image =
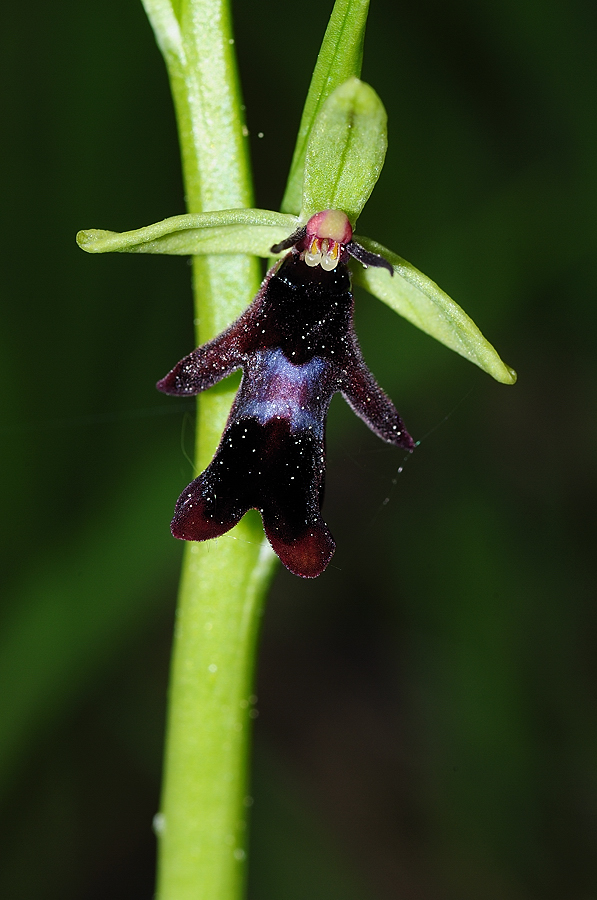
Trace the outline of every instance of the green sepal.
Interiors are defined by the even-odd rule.
[[[179,255],[234,254],[240,253],[266,257],[271,255],[271,246],[281,241],[297,228],[298,221],[296,217],[272,211],[255,209],[233,209],[205,213],[178,215],[140,229],[122,233],[99,230],[82,230],[77,235],[77,243],[84,250],[91,253],[118,252],[150,253]]]
[[[305,163],[303,197],[300,219],[304,222],[313,214],[326,209],[340,209],[346,213],[353,226],[370,195],[379,177],[385,157],[387,146],[386,112],[378,96],[370,86],[356,78],[351,78],[335,90],[324,103],[315,121],[308,144]]]
[[[505,384],[515,384],[517,377],[516,372],[502,361],[495,349],[484,337],[470,317],[444,292],[432,281],[409,263],[373,240],[355,235],[355,241],[371,251],[382,256],[394,266],[394,277],[385,269],[370,267],[366,269],[359,265],[354,265],[354,280],[413,324],[448,347],[478,366],[498,381]]]
[[[365,29],[370,0],[336,0],[317,59],[304,107],[285,193],[281,207],[283,212],[299,214],[303,189],[303,180],[306,152],[314,122],[324,102],[334,89],[352,77],[360,77],[362,63]]]

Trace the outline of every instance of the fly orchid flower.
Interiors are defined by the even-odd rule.
[[[168,395],[195,395],[242,367],[242,380],[217,452],[207,469],[183,491],[177,503],[171,528],[175,538],[197,541],[218,537],[232,528],[251,507],[260,511],[269,542],[286,567],[297,576],[316,577],[327,567],[336,545],[321,515],[325,476],[325,422],[332,395],[340,391],[353,409],[378,436],[389,443],[411,451],[415,445],[390,399],[384,394],[364,362],[353,325],[353,300],[347,258],[352,255],[364,264],[392,269],[389,262],[352,242],[352,229],[345,213],[329,209],[312,216],[305,226],[271,249],[274,253],[290,249],[289,253],[269,271],[253,303],[226,331],[186,356],[156,387]]]
[[[220,536],[237,524],[249,508],[259,509],[270,544],[289,570],[302,577],[315,577],[325,569],[335,549],[333,538],[321,516],[325,471],[325,420],[332,395],[339,391],[374,433],[387,442],[411,452],[414,444],[397,412],[365,364],[354,332],[350,256],[362,264],[355,267],[355,280],[410,321],[506,384],[517,378],[460,307],[435,284],[407,262],[368,238],[352,239],[354,225],[380,173],[386,149],[385,111],[373,89],[352,77],[328,96],[312,122],[306,148],[293,170],[283,207],[297,212],[300,189],[303,201],[298,215],[251,209],[236,209],[178,216],[131,233],[88,231],[78,233],[79,246],[90,252],[121,251],[184,254],[250,253],[261,256],[287,254],[269,270],[254,301],[226,330],[188,355],[158,385],[159,390],[174,395],[197,395],[240,367],[244,373],[221,440],[210,465],[180,494],[172,523],[172,533],[179,539],[201,541]]]

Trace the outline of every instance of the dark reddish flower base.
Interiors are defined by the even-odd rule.
[[[262,425],[254,418],[242,418],[229,426],[216,456],[206,471],[183,492],[177,503],[172,526],[173,536],[188,540],[204,540],[222,535],[236,524],[248,509],[255,508],[261,512],[267,537],[278,556],[293,573],[312,578],[325,569],[335,549],[335,544],[320,514],[319,486],[323,486],[323,462],[318,460],[317,442],[311,434],[292,434],[287,418],[273,419]]]

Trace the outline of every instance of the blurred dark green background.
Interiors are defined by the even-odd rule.
[[[372,0],[363,76],[377,89],[388,109],[390,146],[382,178],[358,226],[430,275],[467,310],[520,376],[516,387],[501,386],[364,295],[357,298],[357,321],[365,355],[421,445],[405,466],[401,453],[382,444],[336,399],[330,415],[326,515],[339,547],[328,572],[312,583],[279,571],[264,621],[259,667],[250,888],[251,900],[592,900],[596,899],[597,769],[595,555],[597,366],[595,362],[597,157],[597,9],[583,0],[467,2]],[[90,257],[75,248],[74,233],[85,226],[126,230],[184,211],[176,134],[164,67],[138,0],[40,3],[5,8],[2,32],[2,295],[1,310],[2,586],[0,637],[0,895],[8,900],[146,900],[152,896],[154,855],[151,821],[158,804],[165,694],[180,547],[168,534],[174,500],[191,477],[193,405],[156,394],[153,383],[193,346],[190,272],[185,259],[139,256]],[[309,76],[332,3],[288,7],[237,0],[233,10],[256,179],[256,205],[278,207]]]

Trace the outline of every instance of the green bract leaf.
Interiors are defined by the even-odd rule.
[[[265,257],[271,255],[271,246],[282,240],[296,229],[298,221],[296,217],[270,211],[251,209],[233,209],[206,213],[175,216],[143,228],[123,233],[98,230],[84,230],[77,233],[77,242],[82,249],[90,253],[116,252],[156,253],[180,255],[227,254],[245,253]]]
[[[392,264],[395,273],[393,278],[386,270],[372,267],[365,269],[357,265],[354,271],[355,281],[416,326],[478,366],[498,381],[505,384],[515,384],[517,373],[503,362],[492,345],[486,340],[475,324],[461,308],[429,278],[403,259],[371,239],[355,235],[355,240],[367,249],[382,256]]]
[[[344,211],[354,225],[377,181],[383,165],[387,146],[386,115],[383,105],[373,89],[356,78],[351,78],[335,90],[325,102],[314,123],[306,154],[301,221],[305,221],[316,212],[327,209],[339,209]]]
[[[307,146],[315,120],[324,102],[334,89],[352,77],[359,77],[361,72],[365,27],[370,0],[336,0],[317,60],[303,111],[285,194],[281,206],[283,212],[299,214],[303,189],[303,178]]]
[[[146,13],[151,23],[160,49],[166,59],[176,57],[180,60],[184,54],[182,47],[182,36],[179,21],[179,2],[174,4],[167,0],[142,0]]]

